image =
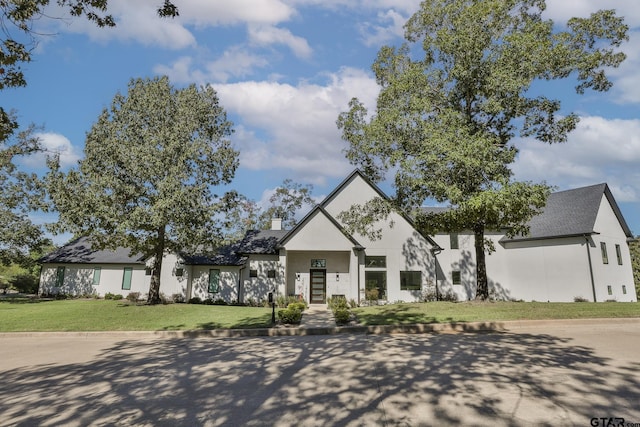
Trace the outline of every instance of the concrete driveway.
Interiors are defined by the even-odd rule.
[[[175,425],[198,426],[236,425],[321,426],[397,426],[465,425],[518,426],[606,425],[602,419],[593,424],[591,418],[624,418],[624,426],[640,425],[640,321],[635,319],[614,321],[514,323],[507,332],[483,333],[376,335],[353,334],[324,336],[233,338],[157,338],[147,334],[88,334],[16,336],[0,336],[0,425],[54,425],[77,426],[100,425]]]

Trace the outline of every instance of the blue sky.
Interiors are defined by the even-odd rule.
[[[313,185],[315,198],[328,194],[353,168],[343,156],[344,143],[334,122],[354,96],[373,109],[378,89],[370,69],[379,48],[384,44],[399,45],[402,41],[402,24],[418,9],[418,0],[175,0],[181,16],[173,20],[156,19],[154,10],[162,0],[109,0],[117,24],[116,29],[100,29],[82,19],[69,19],[54,5],[46,13],[63,19],[40,19],[35,28],[42,34],[31,63],[24,66],[28,87],[1,91],[0,99],[4,108],[17,110],[21,124],[43,124],[42,141],[51,150],[60,152],[64,167],[73,166],[83,155],[84,137],[104,107],[108,107],[117,91],[125,93],[129,79],[167,74],[175,86],[212,83],[235,126],[234,143],[242,155],[233,187],[253,199],[264,202],[285,177]],[[606,94],[590,92],[577,97],[570,82],[552,83],[542,88],[563,101],[564,111],[576,111],[582,120],[566,144],[550,146],[532,140],[516,140],[520,153],[514,168],[516,180],[545,181],[560,190],[607,181],[634,234],[640,234],[640,61],[640,9],[628,0],[548,0],[545,15],[560,24],[572,16],[586,16],[599,8],[616,8],[631,28],[630,41],[622,47],[629,57],[622,67],[611,72],[615,87]],[[44,171],[44,156],[34,156],[24,162],[26,167]],[[390,185],[382,184],[383,190],[392,192]]]

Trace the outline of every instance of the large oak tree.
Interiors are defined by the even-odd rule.
[[[87,135],[84,158],[77,168],[64,173],[59,170],[54,159],[51,165],[53,169],[47,177],[51,198],[60,217],[53,231],[70,231],[77,235],[90,235],[95,246],[100,248],[129,247],[133,251],[153,256],[154,263],[148,301],[153,304],[160,300],[160,279],[163,255],[168,251],[195,250],[199,247],[215,247],[223,238],[223,211],[228,210],[228,198],[214,194],[213,188],[232,182],[238,163],[238,152],[234,150],[228,138],[232,132],[232,126],[213,88],[192,85],[182,89],[173,88],[166,77],[150,79],[137,79],[130,81],[127,95],[116,94],[110,108],[104,110]]]
[[[16,113],[9,106],[0,105],[0,263],[8,264],[14,262],[32,262],[28,255],[30,251],[39,251],[47,240],[43,238],[41,227],[33,223],[29,215],[33,210],[43,208],[42,202],[44,198],[43,189],[36,174],[21,171],[15,160],[41,150],[40,142],[34,136],[34,126],[29,126],[20,131]],[[0,91],[8,89],[26,86],[27,81],[22,67],[32,60],[32,53],[37,45],[40,36],[34,29],[34,22],[43,19],[55,19],[45,13],[45,8],[50,4],[50,0],[0,0]],[[85,17],[100,27],[112,27],[116,25],[114,18],[108,13],[108,0],[57,0],[56,3],[75,17]],[[174,17],[178,15],[178,11],[171,1],[165,0],[158,7],[156,11],[160,17]]]
[[[544,84],[536,84],[548,80],[572,80],[579,95],[586,90],[607,91],[612,84],[605,74],[605,68],[618,66],[626,56],[617,49],[627,37],[627,27],[614,11],[601,10],[586,18],[573,18],[559,28],[543,17],[545,0],[425,0],[405,26],[405,42],[401,47],[382,47],[372,68],[381,89],[374,114],[370,114],[358,99],[351,100],[350,110],[339,115],[338,125],[349,145],[346,156],[376,181],[393,170],[396,193],[393,203],[396,208],[416,212],[417,223],[428,230],[472,230],[476,238],[477,298],[486,299],[489,293],[485,260],[485,230],[507,230],[509,234],[527,233],[526,223],[545,203],[549,188],[543,183],[514,182],[510,168],[518,152],[513,140],[517,135],[534,138],[544,143],[563,143],[579,121],[576,114],[562,111],[560,101],[543,94]],[[416,209],[429,198],[450,204],[452,209],[440,215],[427,215]],[[372,218],[382,218],[387,211],[378,200],[364,209],[367,214],[359,224],[372,224]]]

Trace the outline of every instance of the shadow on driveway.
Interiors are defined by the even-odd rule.
[[[544,334],[489,333],[485,334],[400,335],[345,335],[261,338],[122,340],[109,346],[90,362],[55,365],[45,364],[1,372],[0,397],[0,424],[17,425],[359,425],[455,425],[463,424],[520,426],[529,423],[537,425],[589,425],[591,417],[625,417],[627,421],[640,422],[637,406],[640,401],[640,363],[624,363],[597,355],[593,349],[572,344],[570,339]]]

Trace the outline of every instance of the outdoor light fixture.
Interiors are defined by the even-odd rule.
[[[336,274],[336,281],[338,282],[340,278],[338,271]]]

